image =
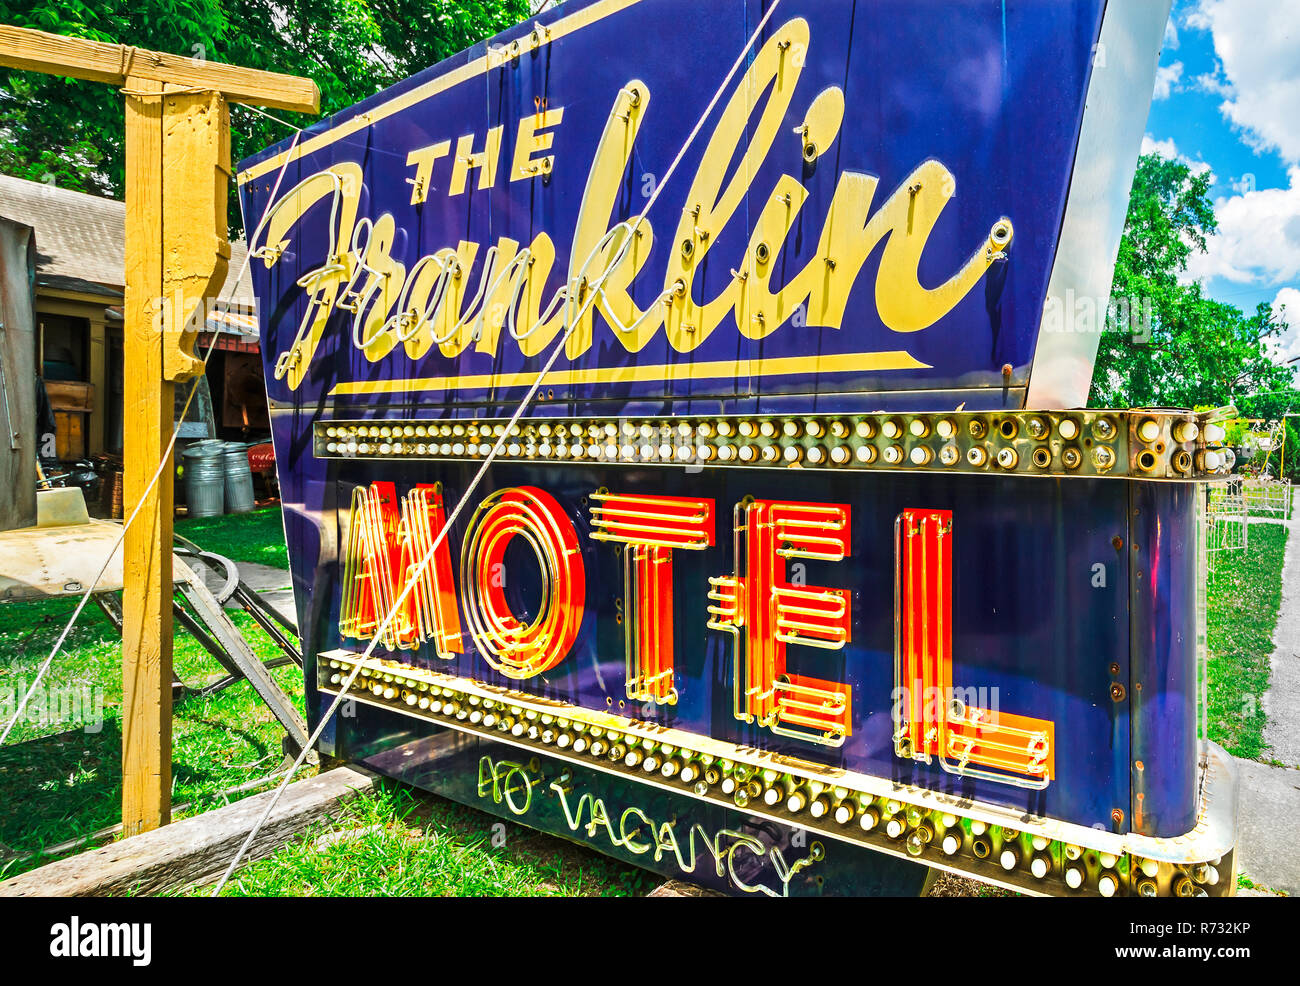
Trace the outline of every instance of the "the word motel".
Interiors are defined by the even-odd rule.
[[[377,482],[354,488],[342,556],[341,637],[379,640],[389,650],[427,649],[444,660],[466,653],[466,645],[508,679],[530,679],[562,664],[575,645],[589,606],[583,537],[563,507],[546,491],[529,485],[500,489],[483,498],[467,524],[455,566],[440,484],[418,485],[401,497],[392,482]],[[850,505],[745,499],[732,508],[734,571],[708,578],[707,626],[732,637],[733,716],[783,736],[824,746],[841,746],[854,730],[850,684],[794,672],[786,666],[790,647],[842,652],[852,637],[851,591],[843,586],[808,584],[790,568],[804,559],[838,563],[851,555]],[[958,697],[973,692],[953,682],[951,635],[951,511],[906,510],[896,524],[896,620],[894,753],[905,760],[938,761],[944,770],[1032,787],[1046,786],[1054,772],[1053,723],[968,705]],[[622,562],[622,596],[618,613],[623,627],[626,696],[638,703],[671,704],[678,700],[673,621],[686,591],[673,579],[675,555],[714,547],[718,514],[713,499],[610,492],[601,487],[586,497],[591,539]],[[539,571],[541,591],[534,613],[516,613],[506,592],[508,568],[531,556]]]

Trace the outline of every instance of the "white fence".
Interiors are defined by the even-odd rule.
[[[1214,569],[1217,557],[1228,551],[1245,550],[1249,543],[1249,527],[1252,520],[1268,520],[1283,521],[1291,518],[1294,501],[1293,487],[1288,480],[1238,478],[1209,487],[1204,518],[1206,529],[1206,550],[1209,568]]]
[[[1245,479],[1242,484],[1242,494],[1247,512],[1251,518],[1290,520],[1293,503],[1293,488],[1289,480],[1267,479]]]
[[[1219,556],[1228,551],[1246,550],[1249,539],[1249,517],[1244,490],[1244,479],[1235,479],[1223,484],[1216,484],[1210,487],[1205,517],[1206,529],[1206,551],[1209,567],[1213,569]]]

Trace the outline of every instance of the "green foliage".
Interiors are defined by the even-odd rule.
[[[1273,889],[1254,882],[1250,877],[1243,873],[1238,872],[1237,885],[1239,889],[1248,889],[1255,890],[1281,897],[1291,896],[1286,891]]]
[[[1300,483],[1300,431],[1296,427],[1295,423],[1297,419],[1291,418],[1285,422],[1285,442],[1279,460],[1279,464],[1281,468],[1281,478],[1288,478],[1294,483]]]
[[[1287,328],[1264,303],[1249,315],[1235,307],[1206,297],[1200,283],[1180,283],[1192,251],[1204,251],[1207,237],[1217,226],[1209,195],[1210,173],[1193,174],[1186,165],[1152,154],[1141,157],[1135,177],[1112,286],[1112,300],[1136,300],[1143,311],[1150,305],[1150,322],[1141,326],[1144,331],[1106,331],[1101,338],[1089,400],[1090,406],[1219,406],[1242,400],[1243,396],[1292,388],[1295,369],[1275,363],[1268,344]]]
[[[1293,388],[1287,388],[1275,392],[1255,394],[1237,399],[1235,404],[1242,415],[1249,418],[1257,418],[1267,421],[1279,420],[1286,413],[1300,411],[1300,390]]]
[[[333,113],[524,19],[530,13],[526,0],[105,0],[91,5],[77,0],[0,0],[0,22],[66,35],[128,44],[194,58],[310,77],[320,86],[322,113]],[[0,71],[0,171],[38,181],[51,174],[60,186],[121,198],[125,178],[123,97],[108,85],[16,71]],[[234,161],[290,135],[288,128],[238,105],[232,108],[232,157]],[[314,121],[303,115],[283,115],[298,127]],[[238,209],[232,206],[231,227],[239,229]]]

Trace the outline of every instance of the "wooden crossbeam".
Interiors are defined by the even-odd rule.
[[[20,27],[0,25],[0,66],[106,83],[121,87],[129,77],[221,93],[227,101],[315,114],[319,111],[320,91],[312,79],[290,76],[116,44],[62,36]]]

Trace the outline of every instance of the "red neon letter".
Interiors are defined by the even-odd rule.
[[[518,679],[530,678],[557,665],[567,654],[577,636],[584,614],[585,574],[575,527],[550,495],[535,487],[516,487],[495,492],[481,502],[468,528],[461,557],[461,588],[468,626],[485,659],[507,677]],[[502,588],[506,547],[515,536],[522,537],[535,554],[542,573],[543,593],[539,614],[528,624],[521,623],[511,611]]]
[[[394,483],[380,482],[353,490],[346,544],[342,560],[344,572],[340,620],[340,635],[365,640],[373,636],[420,561],[425,557],[445,523],[440,488],[436,485],[415,487],[402,502],[400,516]],[[428,565],[422,571],[414,589],[404,599],[384,633],[381,643],[389,649],[411,649],[430,638],[439,657],[448,658],[463,651],[460,623],[454,600],[449,549],[445,537]]]
[[[951,604],[952,511],[907,509],[896,519],[896,555],[895,750],[898,756],[930,763],[936,755],[945,771],[1033,788],[1046,787],[1054,772],[1054,722],[993,711],[966,700],[952,687]]]
[[[438,657],[448,659],[464,650],[462,630],[456,603],[448,539],[445,535],[403,605],[407,620],[414,624],[421,640],[431,639]],[[439,485],[421,485],[412,490],[403,501],[401,551],[399,572],[403,580],[409,579],[415,569],[427,555],[446,524],[444,506]]]
[[[850,555],[850,506],[749,500],[736,506],[736,574],[711,579],[709,627],[731,632],[737,641],[735,667],[735,716],[742,721],[759,723],[775,733],[825,745],[839,746],[851,732],[849,686],[786,672],[786,645],[793,644],[839,650],[851,639],[849,593],[842,589],[794,585],[786,581],[786,558],[803,558],[838,561]]]
[[[675,704],[672,552],[676,549],[701,550],[714,544],[713,501],[673,497],[610,494],[597,491],[590,497],[596,504],[592,509],[593,538],[628,545],[624,555],[624,620],[626,659],[626,694],[635,701]]]

